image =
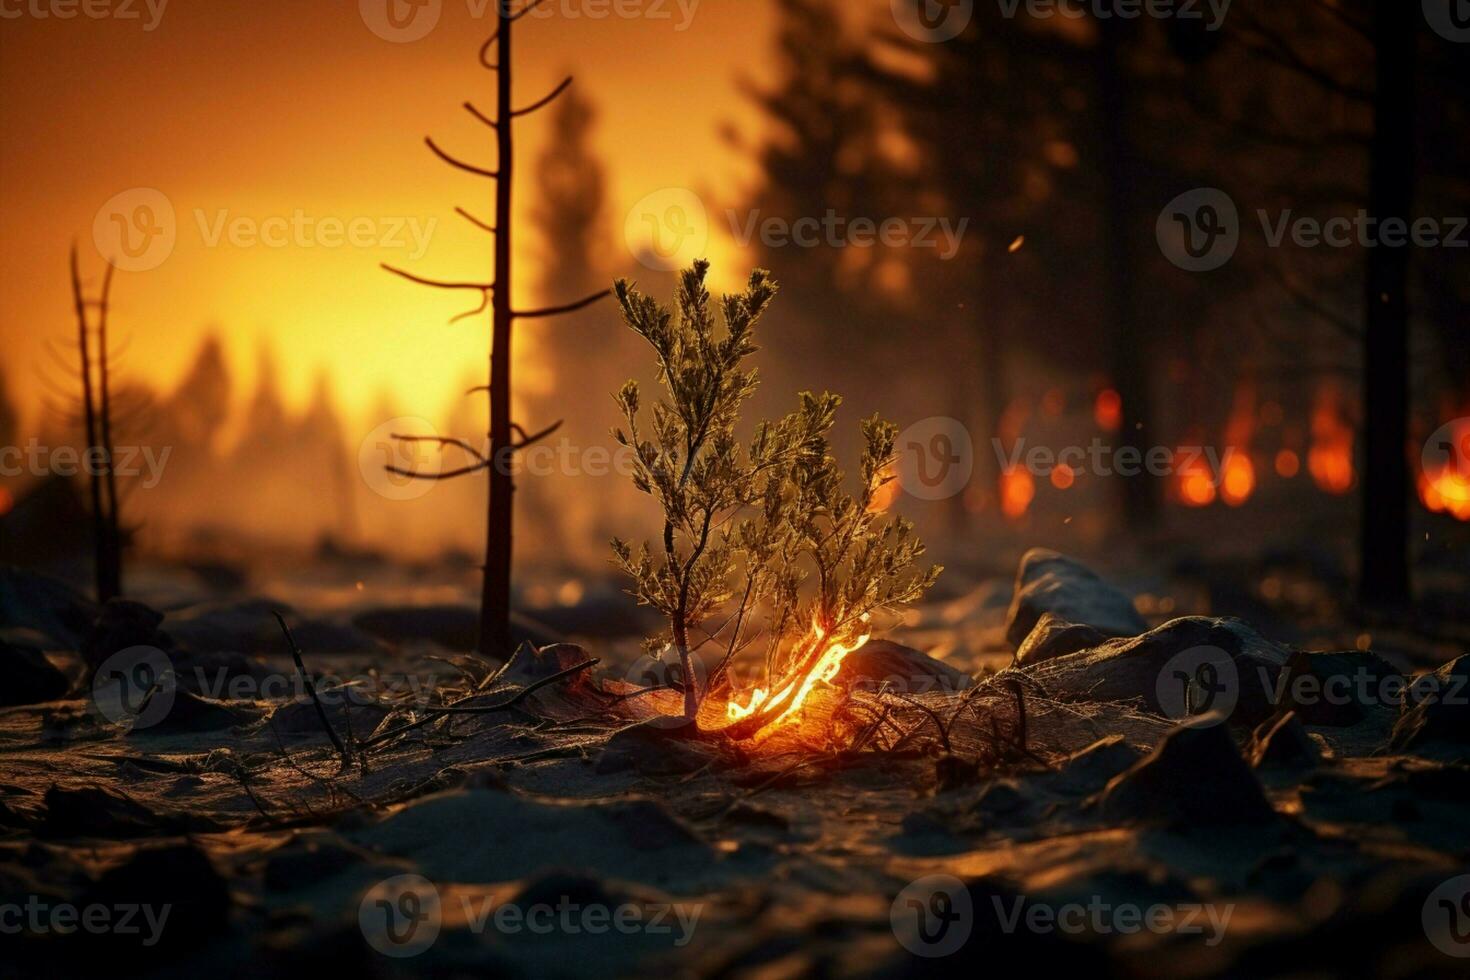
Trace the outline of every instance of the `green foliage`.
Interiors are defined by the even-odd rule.
[[[756,372],[743,364],[755,351],[753,328],[776,294],[777,287],[764,270],[753,271],[743,293],[722,299],[724,334],[719,336],[705,280],[710,264],[701,260],[680,276],[676,314],[621,279],[614,288],[626,323],[654,349],[663,396],[645,411],[638,384],[629,380],[615,396],[627,425],[613,430],[618,443],[633,448],[633,483],[658,501],[665,516],[661,549],[613,540],[614,560],[633,580],[632,594],[670,620],[670,637],[690,678],[691,635],[703,630],[700,645],[717,640],[726,648],[714,681],[735,654],[764,632],[769,669],[778,670],[785,643],[815,623],[827,639],[840,642],[858,635],[870,614],[917,600],[934,581],[940,569],[914,570],[923,548],[906,521],[885,519],[874,503],[891,476],[896,427],[875,417],[864,422],[859,493],[848,494],[827,442],[841,398],[802,392],[797,409],[778,421],[762,421],[746,447],[735,436],[741,405],[756,388]],[[714,631],[703,631],[706,622],[738,598],[734,611]],[[697,712],[700,693],[687,683],[684,702],[689,718]],[[752,615],[764,611],[764,629],[750,636]]]

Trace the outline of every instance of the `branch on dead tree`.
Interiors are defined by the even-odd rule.
[[[495,234],[497,230],[494,226],[475,217],[462,207],[456,207],[455,211],[472,224],[491,234]]]
[[[461,282],[434,280],[418,276],[382,262],[381,267],[387,271],[415,283],[435,288],[454,290],[472,289],[487,293],[492,291],[496,288],[494,283]]]
[[[453,470],[434,473],[422,473],[393,466],[386,466],[385,471],[392,474],[414,479],[437,481],[450,479],[487,469],[491,465],[488,460]]]
[[[604,290],[576,302],[562,306],[525,311],[518,311],[511,314],[517,318],[529,319],[550,317],[572,313],[587,307],[611,294],[611,290]]]
[[[389,438],[410,443],[435,443],[442,449],[448,446],[452,446],[460,449],[482,462],[488,461],[483,454],[466,441],[457,438],[436,436],[420,436],[397,434],[392,434]]]
[[[573,76],[568,76],[549,94],[539,101],[521,109],[512,111],[511,117],[521,117],[535,112],[548,105],[569,88],[573,81]]]
[[[564,420],[560,420],[540,432],[528,435],[522,427],[512,422],[511,428],[521,435],[520,441],[512,444],[511,448],[518,451],[526,447],[544,439],[555,433],[564,424]]]
[[[472,165],[451,156],[436,145],[431,137],[425,137],[425,143],[439,158],[456,168],[475,175],[495,179],[499,178],[499,171],[494,171]]]

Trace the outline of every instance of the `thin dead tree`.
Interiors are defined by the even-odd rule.
[[[84,454],[89,475],[94,537],[94,555],[97,599],[100,603],[121,594],[121,536],[119,526],[116,483],[112,465],[113,455],[109,355],[107,343],[107,324],[114,267],[109,261],[104,277],[99,300],[87,301],[82,287],[77,248],[73,243],[70,258],[71,280],[77,323],[86,450]],[[97,386],[94,391],[88,307],[97,308]]]
[[[436,442],[440,449],[457,448],[471,459],[466,465],[430,474],[388,466],[389,471],[406,477],[441,480],[488,470],[487,521],[478,646],[483,655],[507,655],[511,652],[510,617],[512,551],[512,458],[515,453],[556,432],[561,422],[532,433],[511,420],[512,350],[513,327],[517,321],[554,317],[576,312],[611,294],[606,289],[565,305],[536,309],[516,309],[512,298],[514,122],[546,107],[566,91],[574,80],[569,76],[543,98],[519,108],[512,105],[512,26],[544,0],[527,0],[512,12],[510,0],[496,0],[497,28],[480,50],[480,64],[497,75],[496,106],[492,116],[465,102],[464,109],[495,133],[498,163],[494,170],[466,163],[441,149],[430,136],[424,140],[430,151],[451,167],[495,182],[493,223],[481,220],[462,207],[455,212],[495,238],[492,279],[488,282],[458,282],[430,279],[384,264],[386,270],[414,283],[436,289],[481,293],[481,305],[453,319],[468,319],[491,309],[491,342],[488,386],[476,390],[486,392],[489,404],[488,446],[484,453],[464,439],[421,439],[403,436],[405,442]]]

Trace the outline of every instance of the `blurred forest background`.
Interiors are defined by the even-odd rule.
[[[742,110],[680,120],[690,130],[717,130],[723,152],[742,161],[750,180],[690,187],[707,206],[717,273],[730,284],[755,264],[770,268],[784,288],[760,333],[761,413],[785,412],[797,390],[829,388],[847,395],[840,425],[856,445],[857,419],[878,410],[904,426],[935,415],[961,420],[972,439],[975,473],[964,491],[944,501],[900,500],[944,560],[1009,566],[1021,545],[1044,544],[1092,555],[1296,552],[1350,575],[1363,475],[1364,248],[1269,247],[1255,212],[1330,218],[1368,205],[1376,51],[1369,0],[1236,0],[1218,32],[1203,21],[1004,16],[996,3],[978,3],[966,32],[942,45],[914,40],[873,0],[870,18],[840,13],[832,0],[788,0],[760,5],[770,29],[738,79]],[[384,390],[367,410],[343,408],[344,372],[322,368],[305,405],[283,393],[283,363],[300,376],[299,354],[278,336],[260,345],[254,365],[230,358],[230,310],[218,310],[221,325],[198,340],[177,383],[163,385],[123,355],[116,397],[120,444],[172,447],[161,483],[124,486],[124,516],[138,557],[229,564],[256,554],[359,554],[473,565],[483,538],[483,482],[439,483],[411,501],[385,499],[366,472],[385,460],[371,434],[390,419],[420,415],[443,433],[484,433],[483,400],[458,394],[483,382],[483,369],[468,370],[451,398],[433,390],[414,400]],[[612,185],[635,182],[598,153],[608,139],[640,142],[640,133],[610,133],[595,70],[542,117],[546,132],[520,172],[522,266],[536,297],[573,297],[627,275],[652,295],[671,296],[673,279],[632,255]],[[1470,268],[1464,248],[1413,248],[1409,300],[1412,549],[1426,567],[1463,551],[1470,504],[1438,492],[1417,461],[1424,437],[1470,410]],[[646,356],[606,302],[520,335],[517,403],[531,428],[566,419],[558,438],[575,447],[611,447],[612,393],[627,376],[650,377]],[[558,577],[604,570],[608,536],[646,533],[656,516],[621,476],[556,472],[519,477],[517,568]],[[1412,176],[1415,215],[1463,216],[1470,201],[1470,57],[1424,27],[1418,33]],[[769,247],[731,243],[731,221],[825,215],[969,219],[957,254],[912,247]],[[1112,445],[1230,448],[1237,461],[1221,482],[1186,472],[1162,480],[1005,469],[994,445],[1086,446],[1095,436]],[[84,444],[69,406],[68,348],[56,356],[0,365],[0,446]],[[45,562],[88,547],[80,487],[27,476],[0,481],[7,558]],[[1154,236],[1165,203],[1200,186],[1224,189],[1239,206],[1244,233],[1233,261],[1211,273],[1188,273],[1169,262]],[[474,324],[416,329],[415,347],[475,339]],[[364,117],[378,139],[414,143],[421,133]],[[677,140],[647,139],[637,152],[657,158],[684,152]],[[168,329],[127,315],[121,298],[120,335]],[[23,400],[15,388],[19,375],[44,379],[44,397]],[[456,100],[460,91],[420,88],[421,102]],[[122,276],[118,296],[147,288],[144,276]],[[66,337],[68,309],[56,308],[54,336]],[[657,102],[663,82],[652,80],[640,97]],[[76,530],[54,531],[56,516],[71,514]],[[444,219],[464,197],[443,192]],[[4,326],[53,334],[50,323]],[[361,277],[385,275],[364,259]]]

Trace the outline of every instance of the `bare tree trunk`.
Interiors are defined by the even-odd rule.
[[[394,439],[433,442],[458,449],[471,458],[469,465],[429,474],[388,466],[389,472],[414,478],[448,479],[488,470],[486,549],[483,571],[478,650],[485,655],[508,655],[511,647],[510,625],[513,510],[512,464],[515,453],[557,432],[561,421],[533,434],[511,419],[512,337],[515,321],[565,316],[577,312],[612,294],[606,289],[564,305],[525,310],[515,309],[512,294],[512,197],[514,162],[512,129],[514,120],[545,108],[567,90],[573,81],[569,76],[546,97],[520,109],[512,108],[512,25],[543,0],[528,0],[512,13],[509,0],[496,0],[497,30],[479,51],[482,66],[497,73],[495,119],[466,102],[463,108],[495,132],[499,159],[495,170],[469,164],[446,153],[429,137],[425,142],[437,157],[455,168],[496,182],[494,225],[482,221],[461,207],[455,210],[469,222],[496,237],[492,282],[451,282],[425,278],[384,263],[383,269],[414,283],[436,289],[475,291],[482,295],[482,305],[454,320],[479,316],[489,304],[492,313],[488,395],[490,421],[488,455],[467,441],[395,435]],[[498,63],[486,60],[493,46]]]
[[[1367,262],[1363,400],[1364,462],[1361,504],[1360,599],[1365,604],[1402,605],[1410,599],[1408,523],[1410,476],[1405,450],[1409,419],[1408,300],[1409,247],[1406,240],[1391,247],[1381,242],[1368,248]],[[1419,13],[1417,7],[1392,0],[1377,0],[1374,13],[1377,50],[1374,133],[1370,150],[1369,213],[1380,229],[1385,219],[1411,220],[1415,171],[1415,96],[1414,63]]]
[[[96,406],[93,387],[87,313],[87,303],[82,289],[77,248],[74,243],[71,251],[70,266],[74,303],[78,326],[78,341],[81,367],[82,401],[86,447],[85,458],[90,459],[93,452],[99,445]],[[90,493],[94,542],[94,567],[96,594],[99,602],[105,602],[116,595],[116,585],[110,573],[109,538],[102,474],[90,466]]]
[[[108,340],[108,319],[110,308],[110,290],[115,267],[109,262],[103,284],[99,307],[98,330],[99,404],[99,431],[105,476],[107,562],[105,572],[109,594],[122,595],[122,545],[116,479],[113,463],[115,455],[112,427],[110,372],[110,350]]]
[[[1145,459],[1153,440],[1153,400],[1150,364],[1153,349],[1147,323],[1137,303],[1135,285],[1137,270],[1134,258],[1132,222],[1136,219],[1134,183],[1141,175],[1128,138],[1127,122],[1129,102],[1122,62],[1122,32],[1128,28],[1115,18],[1099,21],[1098,74],[1102,136],[1101,156],[1103,184],[1104,331],[1110,345],[1112,382],[1122,399],[1122,424],[1119,434],[1120,445],[1135,450]],[[1160,495],[1156,479],[1142,476],[1117,479],[1125,527],[1134,531],[1150,529],[1158,520]]]

